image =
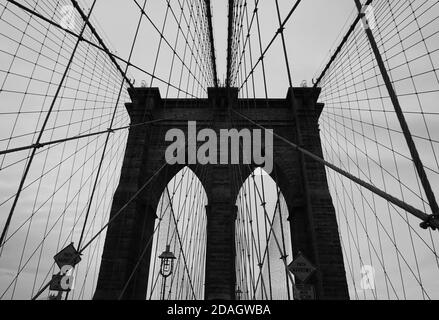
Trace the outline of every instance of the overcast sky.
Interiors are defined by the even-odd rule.
[[[414,280],[413,273],[417,275],[422,272],[424,279],[437,279],[437,263],[422,241],[439,245],[437,238],[431,238],[430,234],[418,228],[418,221],[410,218],[410,223],[420,235],[413,246],[417,248],[418,258],[421,262],[420,272],[414,265],[414,257],[404,213],[388,207],[387,203],[376,199],[375,213],[369,207],[375,199],[367,194],[368,203],[364,204],[363,193],[354,187],[351,193],[344,191],[350,187],[349,182],[330,172],[329,177],[334,204],[337,209],[344,249],[345,258],[356,263],[351,266],[346,264],[352,298],[356,294],[353,283],[362,298],[362,293],[358,288],[361,277],[361,264],[372,264],[377,268],[378,290],[386,292],[386,283],[379,260],[369,261],[370,251],[379,251],[374,223],[369,225],[369,236],[361,232],[361,218],[374,222],[374,213],[378,214],[387,230],[391,229],[391,223],[387,216],[387,211],[400,215],[394,226],[399,244],[413,270],[403,265],[403,272],[407,277],[406,283],[408,296],[420,298],[419,284]],[[310,86],[313,79],[318,75],[354,18],[355,8],[353,0],[303,0],[287,25],[285,32],[294,85],[299,86],[305,79]],[[353,147],[359,134],[348,134],[353,130],[360,130],[358,122],[348,122],[335,116],[333,107],[342,106],[348,110],[358,106],[350,101],[340,101],[328,94],[323,96],[327,105],[321,123],[324,148],[327,159],[366,179],[364,171],[369,163],[361,153],[355,167],[349,157],[358,156]],[[140,12],[131,0],[98,0],[93,16],[93,22],[113,52],[127,60]],[[218,76],[222,81],[226,73],[227,28],[227,0],[212,0],[215,44]],[[288,85],[284,59],[278,39],[266,58],[269,97],[285,97]],[[143,22],[132,58],[132,63],[151,72],[154,66],[159,38],[151,23]],[[0,289],[6,288],[17,271],[22,244],[26,236],[25,227],[5,249],[0,261]],[[261,35],[264,48],[278,29],[274,0],[260,0]],[[24,88],[20,80],[5,76],[11,58],[4,52],[10,52],[13,46],[7,36],[19,40],[20,34],[11,32],[0,37],[0,48],[4,51],[0,57],[1,79],[5,79],[4,88],[11,90]],[[394,167],[393,154],[380,147],[369,153],[369,158],[383,161],[383,166],[389,170],[387,189],[393,194],[400,196]],[[11,169],[0,171],[1,195],[2,202],[15,193],[22,170],[22,166],[16,166]],[[387,259],[387,269],[394,274],[392,279],[396,284],[396,290],[400,292],[398,261],[391,235],[382,234],[384,255]],[[24,270],[15,297],[20,298],[29,298],[37,262],[35,257],[29,268]],[[167,1],[148,0],[145,11],[158,28],[162,28]],[[99,210],[97,226],[104,222],[117,181],[117,174],[108,177],[109,190],[105,189],[106,179],[100,192],[106,200]],[[17,227],[37,205],[33,204],[35,188],[27,192],[23,198],[23,207],[18,208],[13,227]],[[414,190],[419,190],[412,163],[397,158],[401,170],[399,178]],[[172,54],[170,49],[163,46],[157,66],[156,75],[165,79],[169,77]],[[50,269],[56,246],[56,235],[46,246],[40,270],[39,284]],[[34,221],[35,234],[30,234],[29,243],[38,243],[48,213],[53,208],[44,207]],[[126,132],[112,142],[115,160],[111,167],[120,168]],[[421,155],[429,167],[438,170],[429,144],[422,140],[417,140]],[[0,104],[7,110],[17,112],[20,98],[0,91]],[[1,115],[1,126],[2,148],[6,148],[6,138],[11,135],[11,125],[13,118]],[[420,137],[426,137],[425,125],[420,118],[410,118],[410,126]],[[427,120],[432,138],[438,141],[439,136],[437,116],[430,116]],[[21,118],[15,134],[30,131],[36,124],[30,120]],[[422,96],[423,106],[431,111],[437,110],[437,96]],[[164,35],[171,43],[175,37],[175,23],[170,18],[164,29]],[[63,190],[53,205],[56,215],[64,209],[67,191]],[[149,85],[150,77],[131,68],[129,74],[139,86],[143,80]],[[50,194],[56,178],[54,174],[41,184],[46,196],[41,196],[40,202]],[[369,150],[376,147],[378,141],[389,147],[387,132],[381,132],[373,142],[368,141]],[[379,166],[374,163],[369,178],[378,185],[382,185]],[[407,156],[407,149],[401,136],[395,135],[394,148]],[[425,284],[434,299],[439,297],[438,283],[430,280]],[[286,16],[295,1],[279,0],[282,16]],[[425,204],[404,189],[405,200],[421,208]],[[160,87],[162,97],[175,97],[179,93],[171,89],[167,95],[165,86],[156,81],[153,85]],[[422,82],[418,90],[427,89],[427,84],[433,83],[431,91],[437,91],[436,79],[427,79]],[[103,242],[99,242],[101,246],[83,259],[93,261],[99,257]],[[429,171],[434,190],[439,190],[439,177],[437,173]],[[347,71],[338,75],[342,80],[362,82]],[[47,159],[55,165],[61,152],[56,148]],[[381,106],[378,102],[369,100],[360,107],[375,109]],[[29,66],[15,64],[12,71],[27,73]],[[7,11],[3,19],[9,19],[8,24],[0,20],[7,31],[14,18]],[[272,208],[276,201],[272,184],[268,202]],[[394,115],[390,114],[390,127],[400,130]],[[4,223],[8,208],[1,207],[0,226]],[[374,121],[380,125],[387,126],[381,112]],[[28,139],[15,140],[13,147],[29,144]],[[257,96],[264,97],[262,82],[258,81]],[[126,113],[122,110],[119,125],[127,124]],[[108,104],[114,103],[117,89],[112,89]],[[403,102],[405,108],[411,108],[413,100],[408,97]],[[438,39],[433,37],[434,43],[430,51],[438,51]],[[120,105],[130,100],[124,90]],[[347,128],[348,133],[340,143],[340,132]],[[82,0],[81,5],[90,8],[91,0]],[[178,82],[178,72],[173,72],[171,82]],[[70,119],[59,117],[52,123],[62,123]],[[259,56],[259,47],[253,46],[254,58]],[[367,261],[360,261],[356,249],[366,253],[361,257]],[[106,74],[107,69],[95,70],[95,75]],[[40,104],[39,100],[25,101],[31,106]],[[430,16],[438,16],[437,6],[431,10]],[[368,247],[368,236],[373,239],[374,248]],[[35,247],[31,246],[25,253],[24,261]],[[70,224],[75,210],[69,208],[71,216],[66,221]],[[60,170],[68,178],[71,168]],[[40,169],[39,165],[32,176],[37,178]],[[92,282],[85,296],[92,294]],[[68,108],[68,99],[62,100],[64,107]],[[36,0],[25,0],[30,7]],[[436,54],[434,64],[439,66],[439,59]],[[108,78],[118,72],[108,71]],[[1,10],[7,1],[0,0]],[[365,132],[372,136],[372,130],[366,128]],[[10,156],[7,163],[12,163],[15,158]],[[402,92],[408,85],[399,85]],[[99,124],[106,131],[105,121]],[[354,236],[359,229],[362,236]],[[398,1],[380,1],[380,4]],[[349,115],[357,121],[358,115]],[[436,143],[432,150],[439,151]],[[87,199],[82,199],[78,203],[84,204]],[[255,1],[249,1],[250,9]],[[355,241],[359,241],[359,247],[355,247]],[[422,66],[431,66],[423,61]],[[177,51],[182,54],[180,44]],[[387,100],[386,111],[390,110]],[[418,4],[424,1],[412,1]],[[353,51],[352,58],[357,59]]]
[[[328,61],[330,50],[334,48],[338,37],[342,32],[346,23],[351,24],[354,7],[354,1],[348,0],[335,0],[331,1],[319,0],[308,0],[302,2],[286,27],[287,38],[290,60],[292,64],[294,84],[299,86],[303,79],[310,83],[312,79],[320,70],[321,65]],[[137,22],[133,5],[119,0],[97,1],[96,17],[106,34],[122,57],[128,57],[133,31]],[[227,1],[219,0],[212,0],[215,44],[219,79],[224,79],[226,72],[227,28]],[[277,30],[278,25],[274,1],[259,1],[263,42],[265,46]],[[141,65],[151,65],[152,61],[147,61],[155,56],[155,50],[151,50],[151,46],[155,49],[156,32],[152,32],[139,40],[137,52],[133,60]],[[269,55],[269,67],[268,74],[277,73],[285,77],[284,64],[281,53],[276,47]],[[146,11],[150,13],[157,25],[161,26],[165,13],[164,6],[166,2],[148,1]],[[280,83],[285,79],[272,76],[273,81],[279,81],[279,85],[269,86],[280,90],[273,90],[273,96],[285,97],[286,91],[286,83]],[[295,2],[279,0],[283,17],[285,17]],[[255,55],[259,53],[259,49],[254,47]],[[253,6],[253,1],[249,1],[249,6]],[[168,32],[172,34],[172,25]]]

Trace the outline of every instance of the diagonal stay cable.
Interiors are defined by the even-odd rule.
[[[32,10],[13,0],[6,0],[17,6],[23,10],[29,13],[67,33],[73,36],[83,42],[94,47],[99,50],[106,52],[101,46],[85,38],[81,35],[79,35],[72,31],[64,28],[60,25],[55,22]],[[152,73],[137,65],[130,62],[115,54],[109,51],[107,54],[117,60],[128,66],[133,68],[149,76],[153,76]],[[169,83],[164,80],[160,77],[154,76],[160,82],[168,85],[177,90],[186,94],[191,97],[195,98],[195,96],[183,90],[174,84]],[[127,83],[130,83],[130,79],[126,78]]]
[[[417,148],[413,140],[409,127],[402,109],[399,100],[388,73],[379,49],[372,32],[370,28],[366,28],[365,32],[366,32],[370,44],[374,53],[375,58],[381,72],[381,75],[384,81],[391,100],[393,105],[405,138],[407,144],[421,182],[429,202],[433,215],[428,218],[425,222],[428,227],[432,222],[436,224],[439,213],[439,207],[436,200],[435,195],[431,187],[430,181],[426,173]],[[355,3],[362,18],[365,19],[365,14],[362,9],[362,6],[359,0],[355,0]]]
[[[109,131],[106,136],[106,138],[98,170],[97,169],[96,177],[90,197],[88,203],[88,207],[78,244],[78,250],[80,249],[84,238],[84,234],[86,226],[97,187],[99,180],[100,175],[105,158],[107,151],[108,145],[110,140],[111,132]],[[111,130],[114,124],[116,116],[123,90],[125,82],[125,80],[123,80],[120,85],[118,96],[114,109],[113,114],[110,125],[110,129]],[[128,61],[131,61],[135,46],[137,42],[139,32],[143,16],[141,14],[139,20],[137,24],[137,28],[131,45]],[[125,69],[125,74],[128,72],[129,66],[128,64]],[[143,7],[144,9],[148,0],[145,0]],[[82,12],[81,8],[77,8],[78,11]],[[77,0],[72,0],[73,4]]]
[[[4,155],[27,150],[32,149],[39,149],[44,147],[63,143],[92,137],[105,134],[112,133],[123,130],[131,129],[139,126],[148,125],[168,120],[173,120],[169,118],[170,119],[162,119],[150,121],[138,124],[125,126],[118,128],[105,130],[87,134],[74,136],[72,137],[56,140],[51,141],[47,142],[37,143],[31,145],[15,148],[0,151],[0,155]]]
[[[8,2],[13,4],[23,10],[30,13],[35,16],[63,30],[79,39],[81,41],[87,42],[87,43],[96,47],[102,50],[106,53],[130,86],[133,87],[131,83],[130,79],[127,78],[126,73],[124,73],[119,65],[115,59],[115,57],[105,45],[103,41],[98,34],[95,29],[88,20],[86,20],[86,16],[81,14],[82,17],[86,22],[86,26],[89,26],[90,29],[95,36],[102,48],[88,40],[84,39],[82,34],[78,35],[72,31],[64,28],[60,25],[55,22],[32,10],[28,8],[22,4],[14,0],[7,0]],[[72,2],[76,8],[80,8],[76,1],[72,1]]]
[[[240,91],[242,89],[256,69],[258,65],[262,62],[265,56],[277,38],[283,31],[283,30],[290,19],[292,15],[296,10],[301,1],[302,0],[298,0],[290,10],[290,11],[287,16],[283,21],[279,29],[278,29],[273,37],[262,53],[253,67],[250,71],[243,82],[240,87]]]
[[[330,68],[340,53],[346,43],[352,34],[355,30],[358,24],[361,20],[362,16],[361,14],[358,14],[356,18],[339,45],[330,59],[330,60],[318,78],[314,83],[314,87],[317,87],[325,76],[327,72]],[[374,0],[366,0],[368,1],[365,3],[365,7],[366,6],[370,5],[373,1]]]
[[[78,254],[81,255],[99,236],[116,220],[133,201],[137,199],[137,198],[156,177],[166,166],[168,164],[165,164],[157,170],[133,196],[128,200],[126,204],[117,211],[114,215],[96,234],[79,250]],[[49,281],[31,300],[35,300],[51,285]]]
[[[100,45],[113,63],[124,78],[124,80],[128,83],[131,88],[134,88],[133,84],[132,84],[130,79],[128,79],[127,74],[127,70],[123,71],[115,59],[110,53],[110,51],[105,44],[102,39],[99,35],[96,30],[91,23],[89,19],[87,19],[83,11],[76,0],[71,0],[71,1],[73,5],[80,14],[82,19],[83,19],[91,31],[94,37],[96,38]]]
[[[17,193],[11,208],[2,232],[0,239],[0,246],[1,246],[5,238],[11,222],[13,216],[25,182],[31,167],[34,158],[38,148],[33,148],[31,155],[23,173]],[[66,68],[58,86],[56,92],[46,116],[36,141],[36,144],[40,143],[44,133],[46,127],[49,121],[51,114],[62,88],[62,86],[68,74],[77,50],[81,42],[79,38],[78,38]],[[97,0],[94,0],[91,8],[88,14],[87,21],[90,17],[96,4]],[[88,25],[84,23],[81,32],[81,36],[83,35]]]
[[[439,221],[431,218],[435,217],[433,215],[429,215],[422,211],[391,195],[368,183],[343,170],[338,167],[319,157],[313,153],[307,150],[302,148],[283,137],[273,132],[273,136],[283,141],[292,147],[296,150],[302,153],[306,156],[320,163],[336,172],[340,174],[359,185],[365,188],[388,201],[412,214],[414,216],[427,223],[429,223],[432,228],[439,228]],[[265,127],[264,127],[241,113],[235,110],[232,111],[238,115],[238,116],[250,122],[260,128],[265,130]]]
[[[142,253],[141,254],[128,279],[117,300],[121,300],[126,291],[140,264],[146,254],[147,250],[151,244],[154,238],[154,234],[150,238],[146,244]],[[172,213],[174,221],[176,221],[175,218],[174,209],[173,211],[172,201],[170,201],[168,206],[170,209]],[[167,197],[171,200],[173,200],[170,195],[168,186],[166,186],[166,191]],[[190,282],[193,295],[195,298],[195,294],[193,286],[192,287],[192,282]],[[184,252],[182,252],[183,254],[184,262],[187,269],[187,267]],[[165,213],[164,212],[161,218],[160,217],[160,221],[161,223],[163,217]],[[157,225],[154,232],[157,230],[158,226]],[[188,275],[190,278],[190,275],[188,271]],[[180,246],[181,246],[181,242],[180,241]],[[178,234],[178,229],[177,232]],[[180,236],[179,239],[180,240]]]

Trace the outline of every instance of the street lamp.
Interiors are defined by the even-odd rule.
[[[162,296],[162,300],[166,300],[165,299],[166,281],[169,276],[172,275],[174,266],[174,261],[176,258],[174,254],[170,250],[170,245],[166,245],[166,250],[158,257],[161,261],[160,274],[162,275],[163,279]]]
[[[243,292],[241,291],[239,287],[238,288],[236,292],[236,299],[238,300],[242,300],[242,296]]]

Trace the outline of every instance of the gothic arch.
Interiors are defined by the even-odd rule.
[[[195,172],[186,166],[176,173],[163,189],[157,208],[157,218],[155,223],[149,272],[147,299],[158,300],[164,296],[168,299],[174,300],[203,299],[204,295],[204,279],[196,273],[204,275],[206,243],[206,217],[207,195],[203,184]],[[176,258],[173,264],[173,272],[166,281],[160,276],[160,262],[159,255],[168,247]],[[188,187],[188,195],[181,191]]]
[[[165,163],[164,156],[167,145],[164,136],[169,128],[187,128],[188,121],[198,121],[201,128],[212,127],[215,131],[226,127],[233,121],[237,128],[249,127],[249,123],[232,114],[229,109],[234,108],[239,104],[252,105],[250,109],[240,109],[247,117],[274,130],[279,135],[290,141],[296,141],[296,125],[303,134],[303,148],[319,156],[323,157],[318,125],[318,121],[323,105],[317,103],[319,88],[294,88],[294,97],[290,89],[286,99],[238,101],[238,90],[227,88],[209,88],[209,99],[192,100],[188,99],[161,99],[158,89],[150,88],[129,89],[132,101],[127,107],[133,126],[130,131],[119,187],[114,197],[111,215],[112,220],[122,208],[124,213],[112,222],[108,230],[95,299],[116,299],[122,294],[123,299],[145,299],[151,250],[142,255],[145,241],[151,237],[155,223],[157,207],[164,188],[184,166],[170,166]],[[281,139],[274,139],[274,169],[272,176],[284,195],[290,217],[289,221],[292,234],[293,256],[301,251],[314,263],[318,270],[308,283],[315,286],[318,299],[345,299],[349,297],[335,211],[328,188],[325,167],[319,163],[306,158],[304,166],[300,165],[297,151]],[[206,209],[207,223],[207,236],[205,290],[205,299],[236,299],[235,284],[235,243],[236,199],[240,186],[235,185],[233,173],[236,168],[241,169],[244,177],[252,173],[252,167],[225,165],[207,165],[208,174],[205,180],[197,167],[191,167],[202,183],[208,196],[208,204]],[[307,198],[301,178],[305,172],[308,178],[308,189]],[[297,109],[299,121],[295,122],[292,116],[292,105]],[[141,256],[145,257],[132,277],[133,269]],[[149,120],[158,122],[150,125],[140,125]],[[140,189],[140,196],[136,196]],[[128,201],[134,197],[135,201]]]
[[[278,176],[272,172],[271,176],[262,168],[257,167],[248,176],[242,185],[237,197],[238,212],[235,231],[236,235],[236,265],[236,277],[237,281],[236,288],[238,294],[237,299],[253,299],[262,300],[266,299],[285,300],[293,300],[293,284],[292,277],[286,267],[291,261],[293,257],[290,225],[289,220],[289,211],[281,189],[273,178]]]

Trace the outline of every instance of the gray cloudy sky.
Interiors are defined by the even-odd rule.
[[[308,0],[302,2],[286,27],[286,31],[290,58],[292,64],[294,83],[298,86],[302,80],[306,80],[310,83],[312,79],[318,72],[322,64],[327,62],[329,52],[336,44],[336,40],[346,23],[351,23],[354,6],[354,2],[350,0]],[[128,2],[117,0],[98,1],[96,9],[96,18],[115,48],[122,57],[127,57],[137,21],[135,7]],[[212,0],[215,44],[219,78],[224,79],[226,72],[227,28],[227,1],[221,0]],[[284,64],[281,53],[276,45],[268,57],[268,75],[273,83],[270,87],[273,96],[285,97],[287,87],[284,68]],[[261,26],[263,43],[267,44],[278,28],[274,1],[260,1]],[[133,61],[137,64],[148,67],[152,64],[157,44],[156,32],[150,32],[141,37]],[[161,26],[165,12],[164,7],[165,1],[148,1],[145,11],[150,13],[157,25]],[[281,11],[285,17],[294,2],[290,1],[279,0]],[[174,26],[170,23],[169,30],[165,30],[165,34],[171,34]],[[259,52],[258,48],[254,48],[255,55]],[[140,74],[138,81],[143,78]],[[162,61],[167,61],[164,56]],[[254,1],[249,1],[250,5]]]
[[[410,218],[410,222],[421,235],[412,245],[409,241],[410,236],[402,213],[393,208],[389,210],[385,202],[367,195],[364,202],[364,194],[356,187],[351,193],[344,191],[352,184],[329,171],[331,188],[338,213],[346,258],[354,257],[347,266],[351,289],[351,296],[355,297],[354,286],[363,295],[359,287],[361,264],[373,264],[377,270],[377,288],[385,295],[387,284],[382,268],[383,260],[363,253],[372,250],[377,254],[380,245],[377,240],[383,232],[383,249],[387,258],[386,268],[394,273],[391,281],[400,297],[403,283],[407,288],[408,297],[419,297],[418,281],[412,275],[430,279],[437,270],[437,262],[422,242],[429,238],[428,233],[417,230],[417,221]],[[354,0],[304,0],[287,24],[285,32],[294,85],[299,85],[305,79],[311,86],[312,79],[318,75],[352,22],[356,12]],[[419,207],[424,205],[406,190],[398,194],[398,185],[395,176],[399,175],[401,180],[413,190],[418,190],[412,165],[403,158],[397,160],[400,171],[396,170],[392,153],[383,147],[375,148],[376,142],[368,141],[359,150],[368,151],[367,157],[361,154],[356,165],[360,170],[375,160],[369,176],[362,171],[355,171],[355,164],[351,163],[359,153],[349,144],[362,139],[360,133],[351,134],[351,130],[359,130],[359,122],[347,123],[340,115],[346,117],[346,112],[357,107],[352,102],[364,93],[358,88],[354,96],[351,89],[340,93],[349,96],[348,100],[324,94],[323,98],[327,105],[321,123],[325,156],[345,169],[384,188],[380,178],[381,170],[377,164],[381,162],[390,175],[385,173],[387,191]],[[132,15],[130,9],[117,0],[109,0],[99,4],[103,10],[97,10],[99,23],[121,56],[127,56],[130,38],[128,30],[133,30],[136,19],[129,19]],[[285,97],[288,85],[283,54],[279,39],[270,50],[265,60],[267,69],[268,91],[270,97]],[[226,71],[227,25],[227,1],[212,0],[215,44],[219,79],[224,79]],[[265,0],[259,2],[262,44],[264,49],[278,28],[275,1]],[[155,51],[150,49],[156,45],[157,39],[151,32],[139,42],[133,61],[150,71]],[[392,145],[400,154],[408,155],[402,135],[394,135],[391,142],[383,130],[374,137],[386,146]],[[373,114],[374,121],[351,112],[348,116],[352,119],[364,121],[400,130],[394,115],[389,113],[390,123],[386,123],[381,113]],[[395,8],[401,8],[401,1],[380,1],[375,4],[384,12],[378,25],[385,33],[390,13],[382,8],[389,4]],[[159,26],[164,19],[164,3],[149,1],[146,11],[151,13]],[[424,162],[434,169],[434,157],[423,140],[417,140]],[[413,131],[424,137],[428,136],[420,118],[408,117]],[[367,206],[376,201],[379,223],[383,223],[376,232],[372,231],[374,212]],[[340,73],[336,76],[347,81],[351,78],[361,88],[361,79],[345,68],[345,74]],[[412,5],[420,11],[418,19],[425,21],[424,7],[432,2],[416,1]],[[295,2],[279,0],[283,19]],[[362,108],[378,109],[381,105],[378,99],[359,104]],[[169,60],[165,52],[158,63],[160,72],[166,69]],[[422,98],[424,111],[433,109],[432,97]],[[437,118],[432,118],[428,125],[431,134],[436,138]],[[401,97],[405,110],[413,110],[413,99]],[[427,286],[432,297],[438,297],[437,283],[428,283]],[[351,50],[352,63],[357,62],[367,66],[370,56],[358,62],[355,50]],[[423,260],[421,275],[416,272],[414,257]],[[261,79],[259,79],[256,90],[258,97],[265,97]],[[258,42],[252,42],[254,62],[259,55]],[[429,172],[433,185],[439,187],[439,175]],[[400,92],[408,92],[409,84],[397,82]],[[427,16],[436,17],[438,6],[429,8]],[[376,97],[376,87],[372,84],[367,84],[369,94]],[[398,231],[396,238],[387,233],[392,229],[392,222]],[[393,242],[397,238],[402,252],[395,252]],[[431,39],[430,51],[437,49],[437,40]],[[400,271],[408,279],[398,282],[397,275]],[[424,80],[416,90],[431,87]],[[373,130],[366,125],[365,133],[373,138]],[[382,107],[392,111],[387,100],[383,99]],[[346,109],[339,114],[331,108],[341,106]],[[400,219],[395,222],[387,215],[387,211]],[[145,77],[139,74],[134,74],[138,82]],[[399,70],[393,70],[392,76],[398,78]],[[403,20],[407,15],[408,9],[400,14]],[[254,1],[248,1],[249,9],[253,9]],[[164,31],[172,37],[172,27]],[[401,61],[397,59],[390,62],[393,66]],[[403,252],[407,263],[400,261]],[[410,248],[417,248],[418,258],[414,252]],[[122,11],[127,19],[119,18]],[[348,127],[348,131],[343,131],[342,124]],[[252,29],[252,37],[256,36],[256,30]],[[363,222],[357,215],[366,217]],[[367,237],[373,238],[371,246]],[[368,236],[361,227],[368,229]],[[394,43],[388,39],[389,47]],[[360,236],[354,236],[359,229]],[[424,61],[424,65],[428,68],[428,62]],[[381,79],[377,78],[382,89]],[[275,202],[273,192],[271,201]],[[370,292],[365,296],[372,298]],[[405,24],[402,19],[400,27]],[[161,88],[162,97],[165,91]],[[361,202],[363,207],[356,206]]]
[[[419,229],[417,220],[409,218],[414,230],[407,229],[405,213],[389,207],[387,203],[366,194],[352,186],[349,182],[330,172],[329,177],[334,204],[337,209],[345,257],[350,262],[346,265],[352,298],[364,293],[358,288],[361,277],[361,264],[372,264],[377,270],[377,289],[382,293],[380,297],[385,298],[387,284],[379,256],[378,234],[383,238],[382,252],[387,262],[386,267],[392,278],[396,291],[401,293],[404,280],[408,297],[420,298],[420,288],[417,277],[427,279],[424,284],[433,299],[439,297],[437,270],[439,265],[426,244],[439,247],[438,239]],[[401,135],[380,130],[375,137],[372,128],[360,121],[400,130],[386,97],[381,99],[357,101],[367,92],[376,97],[378,85],[368,84],[367,90],[361,90],[364,80],[356,73],[345,70],[333,78],[355,84],[355,91],[347,88],[337,93],[331,92],[331,81],[322,95],[326,108],[321,120],[322,135],[326,159],[382,187],[380,164],[389,171],[384,174],[389,192],[427,211],[423,201],[405,189],[400,192],[396,176],[413,190],[419,191],[412,164],[397,156],[400,172],[395,169],[394,154],[385,148],[394,143],[392,147],[403,155],[408,154]],[[294,85],[299,85],[305,79],[310,86],[313,78],[317,76],[354,18],[354,0],[303,0],[286,27],[286,38]],[[79,208],[83,207],[87,200],[87,191],[78,198],[76,208],[65,209],[66,203],[72,200],[67,189],[62,189],[53,202],[42,203],[52,191],[56,177],[54,169],[40,184],[42,195],[35,197],[36,188],[27,189],[13,222],[12,231],[41,204],[41,210],[35,217],[29,238],[29,247],[24,253],[24,262],[31,254],[41,237],[47,216],[53,211],[52,220],[64,209],[68,212],[65,224],[72,224]],[[97,0],[93,21],[112,50],[124,59],[128,57],[140,11],[130,0]],[[0,30],[0,76],[4,86],[0,92],[0,104],[4,110],[16,113],[22,96],[12,94],[6,90],[25,90],[21,79],[5,74],[12,60],[11,53],[22,35],[12,25],[25,26],[11,12],[21,12],[16,9],[2,16]],[[110,165],[98,197],[104,203],[93,211],[98,218],[89,236],[105,221],[118,176],[126,135],[125,131],[112,140],[111,158],[115,159]],[[283,54],[279,40],[273,45],[266,58],[269,97],[285,97],[288,85]],[[227,0],[212,0],[215,44],[219,79],[223,79],[226,72],[227,27]],[[132,59],[133,64],[152,72],[159,40],[158,35],[150,23],[143,23]],[[8,245],[0,259],[0,296],[16,274],[27,229],[23,228]],[[436,141],[433,146],[421,139],[416,140],[424,161],[434,170],[428,170],[435,192],[439,187],[439,168],[435,165],[434,151],[439,152],[437,141],[439,141],[437,115],[433,114],[426,119],[432,138]],[[0,226],[3,225],[10,203],[6,201],[16,190],[23,167],[22,163],[0,171],[1,200],[7,204],[0,208]],[[261,35],[264,48],[278,29],[274,0],[260,0]],[[29,298],[37,263],[35,256],[21,274],[14,298]],[[431,96],[421,95],[423,109],[434,113],[437,108],[438,80],[428,78],[422,80],[416,91],[432,91]],[[53,255],[56,251],[57,235],[47,241],[40,267],[37,289],[50,269]],[[160,30],[165,16],[166,1],[147,0],[146,13]],[[46,159],[49,164],[66,163],[60,171],[61,177],[68,177],[77,164],[70,165],[59,148],[55,148]],[[170,72],[171,50],[163,46],[157,66],[157,75],[167,80]],[[15,114],[0,116],[1,147],[5,149]],[[410,118],[411,128],[421,137],[427,137],[426,126],[418,114]],[[20,116],[20,121],[14,134],[27,133],[37,124],[36,120]],[[97,260],[100,256],[103,241],[83,258],[87,264]],[[176,35],[176,24],[170,19],[164,30],[164,36],[172,42]],[[128,94],[123,92],[118,126],[129,123],[122,103],[129,101]],[[130,69],[130,76],[136,79],[137,87],[145,80],[149,86],[151,79],[143,73]],[[48,102],[26,97],[25,106],[34,111],[42,103],[47,110]],[[439,66],[439,56],[432,53],[432,62],[423,61],[419,65],[429,71]],[[438,7],[434,5],[419,16],[419,21],[439,16]],[[355,108],[368,109],[386,108],[386,112],[360,117]],[[42,166],[43,152],[29,180],[35,179],[47,168]],[[28,65],[12,62],[12,71],[30,74]],[[104,75],[110,77],[118,73],[103,67],[93,72],[91,77]],[[295,1],[279,0],[282,14],[284,18]],[[113,89],[105,98],[101,106],[114,104],[117,89]],[[439,52],[437,36],[430,36],[428,43],[431,52]],[[405,110],[413,111],[413,96],[406,96],[403,101]],[[349,55],[366,69],[370,56],[362,63],[354,50]],[[68,124],[69,117],[59,115],[51,124]],[[407,1],[383,1],[378,1],[380,8],[389,3],[407,6]],[[396,238],[406,260],[404,264],[392,241]],[[90,128],[106,130],[106,120],[98,124],[90,122]],[[21,158],[23,154],[7,156],[6,166]],[[67,92],[59,105],[68,110],[70,103]],[[276,201],[272,185],[267,203],[272,207]],[[29,144],[28,139],[15,139],[12,147]],[[421,7],[435,2],[418,0],[409,2]],[[262,80],[257,83],[257,96],[263,98]],[[92,295],[93,283],[89,281],[84,297]],[[79,178],[75,177],[71,190],[80,190]],[[398,82],[398,89],[404,92],[410,85]],[[166,87],[155,81],[160,88],[162,97],[166,97]],[[378,26],[378,32],[388,22],[385,15]],[[78,163],[91,156],[86,152],[78,157]],[[81,4],[88,9],[93,0],[82,0]],[[418,233],[414,243],[410,242],[410,231]],[[173,72],[171,82],[178,83],[178,72]],[[398,217],[393,226],[387,212]],[[90,109],[91,101],[75,106]],[[369,151],[368,157],[361,154],[355,147]],[[259,57],[259,47],[253,46],[254,57]],[[437,23],[424,32],[438,31]],[[33,57],[35,53],[19,51],[26,57]],[[365,142],[362,132],[375,139]],[[0,13],[8,1],[0,0]],[[66,132],[57,132],[52,138],[65,136]],[[169,90],[169,98],[177,95],[176,90]],[[81,176],[94,172],[92,165]],[[68,137],[77,133],[76,128],[67,132]],[[39,1],[25,0],[29,7]],[[48,80],[43,70],[37,75]],[[393,228],[397,236],[385,232]],[[68,144],[65,152],[76,149]],[[370,235],[361,232],[365,225]],[[341,113],[335,110],[339,107],[346,108]],[[416,257],[420,262],[420,269],[415,263]],[[373,298],[369,291],[364,297]],[[181,54],[182,44],[176,49]],[[72,239],[77,240],[77,229]],[[382,117],[387,111],[389,119]],[[251,8],[255,1],[248,1]],[[55,0],[45,2],[53,5]],[[389,142],[390,135],[395,139]],[[401,268],[403,276],[399,279]],[[370,173],[366,168],[371,165]]]

